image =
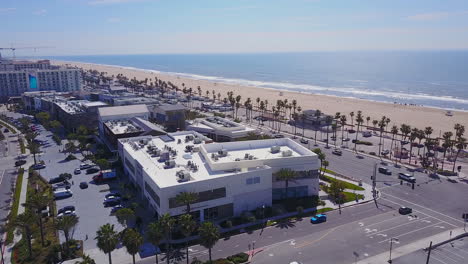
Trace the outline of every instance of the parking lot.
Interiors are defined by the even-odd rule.
[[[106,194],[119,186],[117,181],[112,181],[113,189],[107,184],[103,184],[97,185],[92,182],[92,177],[99,173],[87,174],[85,170],[75,176],[74,170],[80,166],[81,162],[79,159],[82,157],[80,153],[74,154],[78,159],[69,161],[64,160],[68,154],[61,153],[60,150],[64,146],[58,146],[51,138],[52,133],[43,129],[38,125],[40,134],[37,139],[45,142],[40,149],[44,152],[39,155],[38,160],[44,160],[46,168],[39,170],[40,174],[47,180],[58,176],[62,173],[68,173],[72,174],[72,179],[68,181],[72,184],[70,189],[73,193],[72,197],[58,200],[56,202],[58,209],[68,206],[75,206],[76,214],[79,218],[79,222],[75,230],[73,238],[83,240],[84,250],[96,248],[96,242],[94,238],[99,227],[107,223],[115,224],[115,229],[119,231],[124,228],[117,222],[116,217],[109,217],[111,211],[111,207],[106,208],[102,205]],[[82,190],[79,186],[79,182],[88,182],[88,188]],[[64,240],[61,233],[62,242]]]

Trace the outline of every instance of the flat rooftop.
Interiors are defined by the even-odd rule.
[[[205,144],[206,138],[200,134],[192,131],[182,131],[158,137],[143,137],[123,139],[119,140],[132,158],[138,161],[146,172],[160,188],[183,184],[189,182],[206,180],[233,175],[243,172],[268,169],[269,167],[263,164],[267,159],[271,162],[275,159],[294,158],[304,156],[316,156],[313,152],[288,139],[279,139]],[[182,170],[190,175],[188,181],[181,181],[177,175]],[[220,157],[216,160],[211,155],[223,150],[227,151],[226,156]],[[279,147],[281,151],[272,153],[271,147]],[[165,155],[173,160],[173,164],[166,163]],[[289,156],[284,156],[286,151]]]
[[[112,132],[114,135],[130,133],[145,131],[143,129],[136,124],[130,120],[111,120],[113,121],[108,121],[104,123]]]

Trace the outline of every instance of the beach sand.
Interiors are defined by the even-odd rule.
[[[430,126],[434,129],[432,136],[439,136],[439,134],[448,131],[454,131],[453,127],[457,123],[464,125],[468,125],[468,112],[456,111],[452,111],[453,115],[450,117],[445,115],[446,111],[441,109],[419,106],[413,106],[379,102],[350,98],[286,91],[255,87],[235,85],[178,77],[179,76],[158,73],[142,70],[137,70],[111,66],[94,64],[72,62],[56,61],[52,61],[53,64],[62,65],[66,64],[86,69],[92,69],[102,72],[106,72],[109,76],[113,75],[122,74],[131,79],[135,76],[138,80],[151,79],[154,81],[154,76],[167,82],[169,81],[182,88],[182,82],[187,87],[192,87],[195,94],[197,92],[197,87],[200,86],[202,90],[202,95],[206,96],[206,90],[210,91],[210,99],[212,96],[211,91],[214,89],[216,94],[220,93],[222,98],[227,97],[226,93],[229,91],[234,91],[234,96],[241,95],[242,99],[242,104],[249,96],[256,107],[256,98],[258,97],[262,100],[268,100],[270,110],[272,105],[276,105],[278,99],[282,100],[287,99],[290,103],[295,98],[298,104],[303,110],[312,109],[318,109],[325,113],[333,115],[337,112],[347,115],[348,123],[350,123],[349,112],[361,110],[365,121],[367,116],[371,117],[370,126],[372,126],[372,119],[380,120],[383,115],[391,119],[390,126],[395,125],[399,126],[404,123],[420,129]]]

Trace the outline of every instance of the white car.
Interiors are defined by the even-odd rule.
[[[76,168],[74,171],[75,176],[77,174],[81,174],[81,169],[80,168]]]
[[[82,170],[90,168],[94,165],[90,164],[82,163],[84,164],[81,164],[79,169]]]

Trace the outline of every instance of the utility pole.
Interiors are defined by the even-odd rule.
[[[378,208],[377,199],[376,181],[377,169],[377,163],[375,163],[372,177],[372,190],[374,202],[377,208]]]
[[[393,241],[398,241],[398,240],[397,238],[393,238],[393,236],[390,240],[390,247],[389,258],[388,263],[392,263],[392,258],[391,253],[392,255],[392,249]]]
[[[431,241],[429,246],[428,251],[427,257],[426,264],[429,264],[429,261],[432,248],[432,241]]]

